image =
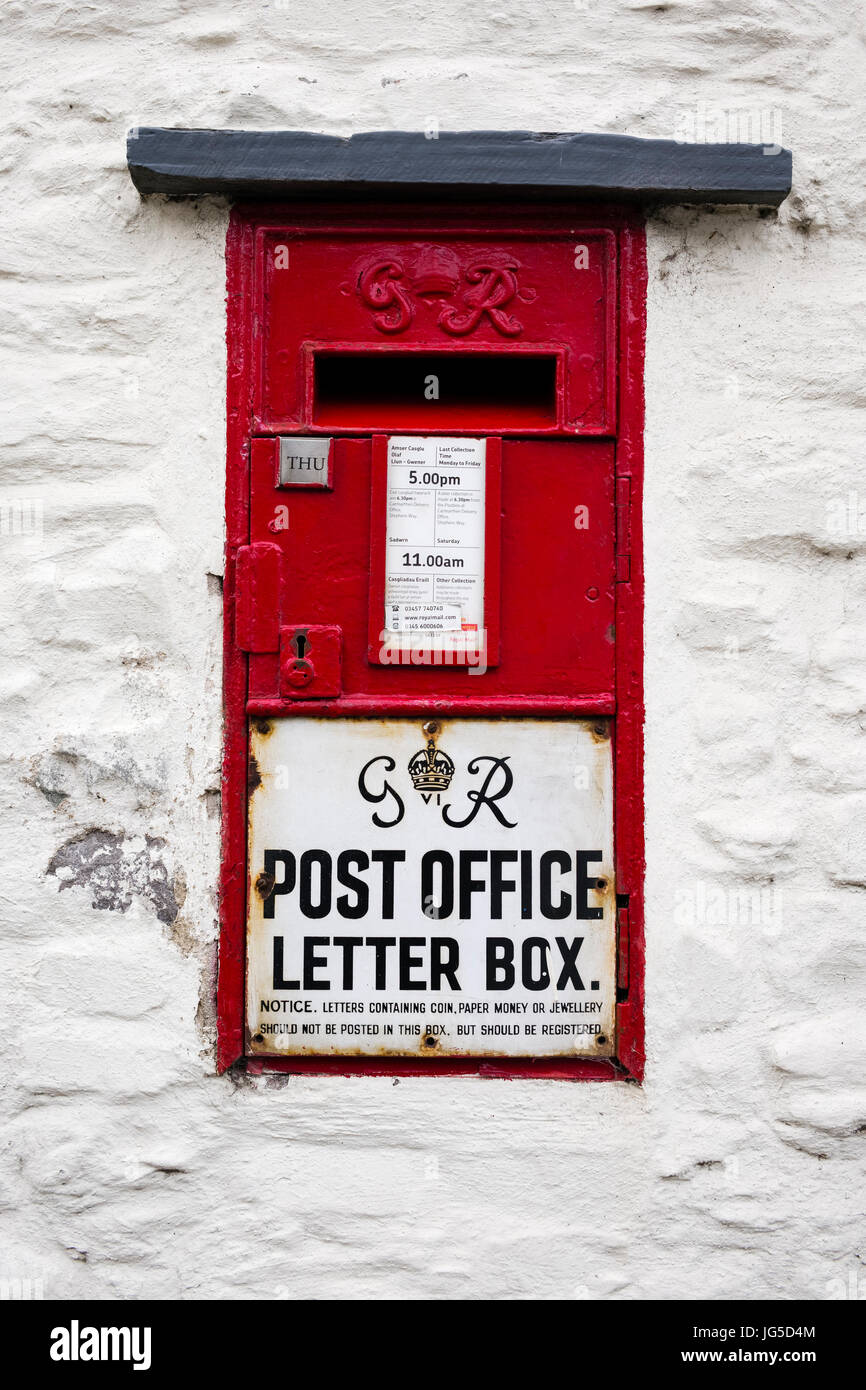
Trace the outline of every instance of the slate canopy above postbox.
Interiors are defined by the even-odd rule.
[[[130,143],[130,168],[141,191],[242,196],[228,230],[228,423],[222,923],[219,990],[220,1065],[295,1071],[448,1072],[600,1079],[643,1075],[642,566],[641,507],[645,274],[644,204],[666,200],[778,203],[790,185],[790,159],[741,146],[699,148],[619,137],[505,135],[365,136],[342,141],[287,132],[177,132],[142,129]]]

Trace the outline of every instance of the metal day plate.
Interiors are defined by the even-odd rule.
[[[307,437],[279,436],[278,487],[297,487],[330,489],[332,485],[331,468],[331,438],[317,436]]]
[[[249,1051],[262,1055],[605,1057],[615,1052],[615,904],[611,741],[606,720],[345,719],[297,717],[252,724],[251,737],[247,1007]]]

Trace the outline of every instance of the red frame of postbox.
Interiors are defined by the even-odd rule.
[[[224,752],[222,782],[222,855],[217,1016],[217,1061],[220,1072],[237,1063],[251,1073],[274,1072],[371,1075],[469,1074],[487,1077],[641,1081],[644,1065],[643,565],[641,504],[643,465],[643,400],[646,276],[644,224],[638,212],[615,206],[397,206],[371,211],[360,204],[293,206],[255,204],[233,209],[227,239],[227,457],[224,604]],[[587,701],[527,697],[509,710],[539,717],[564,713],[613,717],[615,859],[618,927],[617,1053],[614,1059],[510,1058],[245,1057],[245,960],[247,880],[248,658],[235,642],[237,553],[250,539],[250,440],[263,429],[255,417],[261,386],[260,324],[266,307],[256,259],[264,236],[285,230],[339,238],[349,230],[380,238],[386,227],[435,236],[435,227],[470,236],[598,236],[600,227],[613,248],[617,292],[609,298],[615,350],[608,367],[615,414],[611,429],[579,431],[614,438],[616,463],[616,656],[614,689]],[[369,710],[353,700],[354,715],[418,714],[430,703],[404,700],[371,703]],[[479,697],[457,701],[439,712],[467,717],[505,711]],[[340,717],[339,701],[314,712]],[[335,434],[336,430],[304,425],[304,433]]]

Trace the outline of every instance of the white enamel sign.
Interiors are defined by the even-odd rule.
[[[504,719],[388,720],[291,717],[252,726],[251,765],[259,780],[250,800],[247,994],[249,1049],[257,1054],[606,1057],[614,1053],[615,905],[611,745],[606,721]]]

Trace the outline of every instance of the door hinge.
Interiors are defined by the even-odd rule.
[[[631,477],[626,475],[616,479],[616,571],[615,576],[616,582],[628,582],[631,577]]]
[[[249,653],[278,652],[280,645],[280,611],[282,552],[279,546],[270,542],[256,542],[238,547],[236,562],[236,588],[235,633],[238,648]]]

